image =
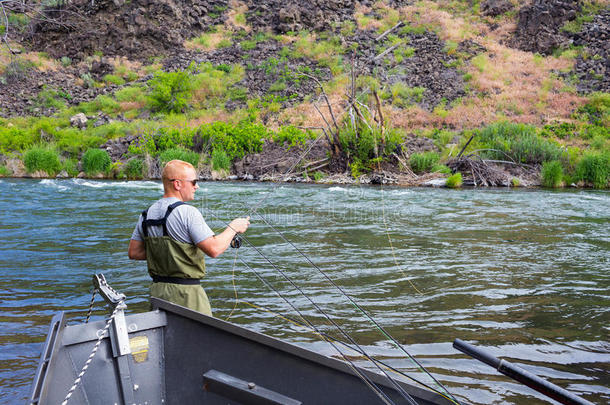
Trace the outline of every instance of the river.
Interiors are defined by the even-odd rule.
[[[466,189],[458,190],[215,182],[201,183],[193,204],[201,209],[213,230],[220,231],[229,220],[258,206],[246,237],[367,350],[406,372],[425,379],[316,269],[260,217],[270,223],[328,275],[460,399],[470,403],[543,404],[544,397],[451,348],[455,337],[472,342],[596,403],[610,403],[610,192],[585,190]],[[72,323],[84,320],[91,296],[91,275],[102,271],[111,285],[128,296],[128,313],[147,311],[149,279],[143,262],[129,261],[125,251],[138,214],[162,194],[161,183],[150,181],[52,180],[0,179],[0,403],[22,403],[27,397],[50,319],[56,311],[65,310]],[[292,309],[257,277],[244,261],[318,325],[328,323],[255,249],[244,243],[236,259],[234,250],[207,261],[208,275],[204,284],[217,317],[233,322],[335,357],[333,349],[301,326],[284,321],[278,314],[297,318]],[[102,319],[106,312],[98,297],[93,318]]]

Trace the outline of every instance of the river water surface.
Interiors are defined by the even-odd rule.
[[[428,380],[284,239],[264,221],[268,221],[366,310],[457,397],[467,403],[483,403],[546,404],[544,397],[451,348],[453,339],[460,338],[484,348],[594,402],[610,403],[610,195],[607,191],[481,190],[417,189],[245,183],[201,183],[193,204],[201,209],[213,230],[221,231],[227,221],[259,205],[246,238],[373,355],[429,384]],[[27,397],[50,319],[56,311],[66,310],[71,323],[82,322],[89,305],[92,273],[103,272],[111,285],[128,296],[128,313],[147,311],[149,281],[144,263],[127,260],[126,247],[139,213],[162,194],[159,181],[118,182],[86,180],[0,180],[0,188],[0,403],[21,403]],[[253,247],[245,243],[236,261],[233,250],[207,262],[208,274],[204,284],[216,316],[252,329],[336,357],[337,353],[305,328],[286,321],[277,314],[299,319],[295,312],[257,277],[255,271],[322,329],[336,335],[325,320]],[[94,318],[103,319],[105,311],[98,297]]]

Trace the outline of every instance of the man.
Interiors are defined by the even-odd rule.
[[[212,316],[210,304],[206,294],[200,284],[200,280],[205,274],[205,254],[215,258],[226,250],[236,234],[245,232],[249,225],[249,217],[234,219],[222,233],[216,236],[206,223],[198,209],[184,203],[194,199],[195,192],[198,188],[196,171],[190,163],[178,160],[172,160],[165,165],[162,174],[164,196],[141,214],[130,241],[128,251],[129,258],[135,260],[147,260],[148,270],[153,280],[150,290],[151,296],[161,298]]]

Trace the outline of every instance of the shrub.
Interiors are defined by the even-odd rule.
[[[117,85],[121,85],[125,84],[125,80],[121,77],[116,75],[110,74],[108,74],[103,77],[103,80],[108,83]]]
[[[461,173],[458,172],[447,178],[446,186],[450,188],[458,188],[462,186],[463,182]]]
[[[412,169],[415,173],[421,173],[430,171],[438,162],[440,158],[437,152],[426,152],[424,153],[413,153],[409,160],[409,164]]]
[[[560,187],[562,183],[563,177],[563,171],[561,163],[558,161],[551,161],[543,163],[541,171],[542,183],[543,187],[555,188]]]
[[[225,151],[221,149],[214,149],[211,156],[212,162],[212,168],[215,170],[229,170],[231,161]]]
[[[256,153],[261,152],[264,139],[268,137],[268,131],[264,125],[259,124],[246,120],[234,125],[222,122],[216,122],[200,126],[196,132],[196,136],[200,138],[204,145],[208,145],[208,150],[212,151],[219,149],[225,152],[231,161],[236,158],[242,158],[248,153]]]
[[[163,166],[168,162],[176,159],[191,163],[196,168],[199,161],[199,154],[182,148],[171,148],[173,149],[168,149],[162,152],[159,156],[161,162],[161,166]]]
[[[607,186],[610,174],[610,152],[596,154],[592,153],[585,154],[577,164],[576,169],[575,179],[584,181],[591,184],[596,188],[604,188]]]
[[[136,158],[131,158],[126,164],[124,168],[124,174],[130,179],[141,179],[143,176],[144,167],[144,163],[142,159]]]
[[[530,125],[506,122],[499,122],[490,125],[476,132],[478,140],[482,148],[486,149],[480,155],[485,158],[503,160],[512,159],[520,163],[540,164],[546,161],[557,160],[561,154],[561,149],[557,144],[549,141],[537,134],[536,128]]]
[[[288,143],[288,149],[297,146],[301,147],[305,145],[308,139],[315,139],[315,137],[311,131],[304,131],[297,128],[293,126],[282,126],[273,136],[273,141],[280,144]]]
[[[26,152],[24,156],[24,164],[28,172],[31,173],[40,170],[44,171],[50,176],[56,175],[61,169],[61,165],[58,154],[55,150],[48,147],[34,147]]]
[[[83,170],[86,174],[91,175],[104,172],[107,170],[112,162],[110,157],[108,153],[104,150],[100,149],[88,149],[85,153],[82,158],[82,164]]]
[[[149,96],[149,102],[153,111],[160,112],[174,113],[183,112],[188,108],[188,100],[192,86],[192,76],[190,68],[189,70],[176,72],[157,72],[149,82],[150,91]]]

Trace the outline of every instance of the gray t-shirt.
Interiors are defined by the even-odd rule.
[[[198,209],[187,204],[184,204],[174,209],[168,218],[166,225],[169,236],[178,241],[192,244],[196,244],[214,235],[214,233],[205,222],[202,215]],[[148,210],[147,215],[147,219],[159,219],[164,217],[169,205],[179,201],[179,199],[174,197],[163,198],[155,202]],[[142,215],[140,215],[137,225],[132,234],[131,239],[141,241],[145,240],[142,229]],[[163,236],[163,230],[162,226],[148,226],[148,236]]]

